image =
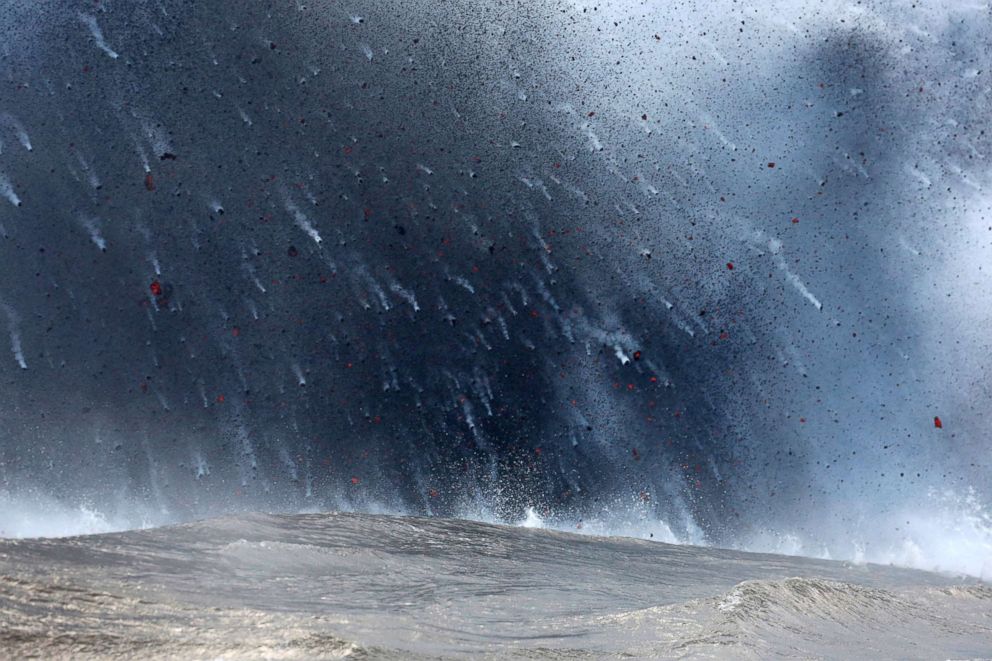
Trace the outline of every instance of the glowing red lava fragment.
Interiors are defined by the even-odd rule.
[[[352,477],[351,480],[351,484],[356,485],[360,483],[360,479],[357,477]]]
[[[539,447],[535,448],[535,454],[539,456],[541,455],[542,451],[543,450]]]
[[[145,179],[145,186],[148,191],[153,191],[156,189],[153,177],[151,173],[147,173]]]
[[[240,334],[240,328],[238,327],[233,327],[231,332],[234,337],[238,337]]]
[[[798,217],[793,217],[791,220],[792,224],[797,224],[800,222]]]
[[[439,494],[439,492],[435,489],[431,488],[428,492],[429,497],[434,498],[436,498]]]
[[[732,270],[734,269],[734,265],[732,262],[728,262],[726,265],[728,270]]]
[[[940,417],[935,416],[934,419],[934,427],[940,429],[942,429],[942,422],[940,418]]]
[[[217,403],[222,403],[225,401],[225,397],[223,394],[219,394],[216,399]]]
[[[635,351],[633,355],[634,360],[640,360],[642,354],[641,351]]]
[[[157,297],[161,296],[163,292],[163,289],[159,281],[155,280],[155,281],[151,282],[149,288],[152,294]]]

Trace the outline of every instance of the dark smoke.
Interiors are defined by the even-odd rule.
[[[3,11],[5,38],[0,114],[0,301],[12,352],[0,365],[0,475],[4,490],[108,508],[141,506],[172,520],[238,509],[383,508],[448,516],[481,507],[515,521],[530,507],[550,520],[637,514],[666,521],[678,536],[727,544],[775,530],[849,529],[943,488],[987,490],[989,473],[981,446],[989,394],[984,335],[971,330],[989,320],[988,233],[974,234],[987,216],[988,10],[962,8],[919,18],[907,7],[761,5],[752,13],[719,3],[626,10],[577,2],[156,2],[17,2]]]

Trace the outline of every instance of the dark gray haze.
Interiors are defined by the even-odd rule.
[[[0,364],[0,486],[6,535],[39,534],[29,522],[82,512],[131,526],[233,511],[351,509],[478,517],[651,534],[670,539],[950,568],[980,575],[992,571],[989,450],[992,221],[989,216],[990,12],[987,5],[918,6],[910,2],[726,2],[448,1],[94,2],[7,0],[0,12],[0,326],[7,346]]]

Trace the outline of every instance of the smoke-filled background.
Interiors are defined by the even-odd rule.
[[[992,478],[988,448],[992,315],[990,8],[980,3],[706,2],[295,0],[244,2],[8,0],[0,11],[0,323],[8,348],[0,364],[0,527],[4,535],[62,534],[172,522],[231,511],[349,509],[474,517],[830,557],[884,561],[990,575]]]

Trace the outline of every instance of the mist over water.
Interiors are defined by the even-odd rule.
[[[992,483],[988,445],[992,238],[989,195],[990,9],[980,4],[785,2],[732,3],[452,2],[83,2],[17,0],[0,11],[0,323],[0,536],[61,535],[150,526],[231,512],[348,510],[450,516],[962,572],[988,578],[992,569]]]

